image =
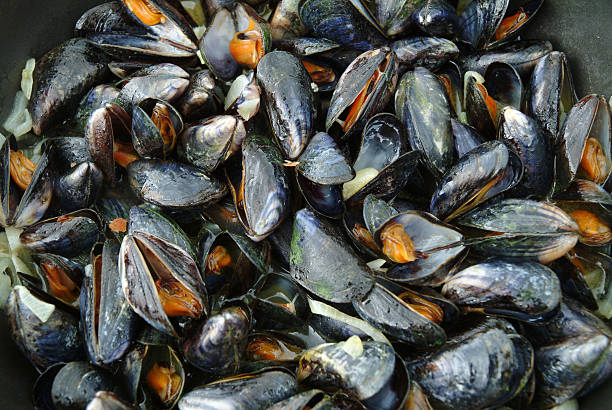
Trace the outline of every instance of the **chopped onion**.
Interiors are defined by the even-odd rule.
[[[206,23],[206,16],[201,1],[186,0],[179,1],[185,10],[198,26],[204,26]]]
[[[35,58],[31,58],[26,61],[25,67],[22,71],[21,85],[21,89],[25,96],[28,100],[31,98],[31,94],[33,86],[33,73],[35,66]]]
[[[49,318],[55,309],[54,305],[43,301],[33,296],[27,288],[21,285],[19,285],[14,288],[20,298],[22,303],[30,309],[34,315],[36,315],[41,322],[45,323]]]
[[[29,112],[27,108],[28,100],[24,94],[20,89],[16,94],[12,110],[9,116],[4,122],[3,127],[10,133],[17,137],[21,136],[29,132],[32,128],[32,120]]]

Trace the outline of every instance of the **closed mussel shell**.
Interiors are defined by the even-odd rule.
[[[183,117],[185,122],[189,122],[196,121],[204,117],[211,115],[216,112],[221,103],[221,91],[216,84],[215,79],[210,70],[205,69],[192,74],[189,85],[182,96],[175,104],[176,107]]]
[[[522,174],[522,165],[517,156],[502,143],[497,141],[491,141],[482,144],[465,155],[444,175],[432,197],[430,207],[431,213],[444,220],[448,221],[469,210],[486,200],[516,185]]]
[[[234,175],[226,167],[226,174],[231,188],[239,218],[248,236],[252,239],[258,241],[263,239],[279,226],[289,211],[289,197],[290,193],[288,172],[283,165],[281,152],[267,137],[253,134],[247,137],[242,146],[242,176]]]
[[[97,199],[103,187],[103,172],[92,162],[89,161],[80,163],[56,178],[54,184],[54,197],[64,212],[71,212],[80,209],[92,206]]]
[[[307,209],[302,209],[296,213],[291,244],[290,265],[292,277],[301,285],[325,300],[337,303],[345,303],[362,298],[371,288],[373,284],[369,269],[351,249],[338,230],[327,222],[317,216]]]
[[[297,171],[312,182],[323,185],[330,185],[341,184],[347,182],[353,178],[355,174],[345,155],[338,145],[330,135],[324,132],[320,132],[315,134],[298,159]]]
[[[400,65],[411,69],[418,66],[426,68],[430,70],[435,70],[450,60],[456,58],[460,51],[452,41],[446,39],[433,37],[415,37],[413,38],[398,40],[392,43],[392,48],[396,55]]]
[[[434,408],[449,409],[461,407],[468,403],[474,408],[482,408],[499,406],[514,397],[528,381],[533,369],[533,349],[527,340],[516,333],[509,323],[501,319],[489,318],[452,338],[440,349],[417,360],[408,366],[412,376],[420,385]]]
[[[492,315],[497,315],[525,321],[534,322],[549,319],[558,309],[561,299],[561,285],[555,273],[550,269],[534,262],[511,262],[498,259],[493,259],[467,268],[457,273],[444,283],[442,294],[458,306]]]
[[[242,120],[234,116],[228,115],[220,115],[205,119],[199,122],[187,125],[180,137],[180,139],[184,155],[189,163],[202,169],[206,172],[212,172],[232,154],[231,148],[233,144],[242,141],[246,135],[246,132]]]
[[[295,159],[300,155],[314,133],[316,113],[314,106],[314,94],[310,85],[311,79],[308,72],[300,60],[289,53],[282,51],[275,51],[265,55],[259,63],[257,71],[257,80],[262,90],[270,124],[275,136],[285,155],[290,159]]]
[[[485,142],[485,139],[480,135],[476,129],[468,125],[462,123],[456,119],[452,119],[451,121],[453,133],[456,157],[459,159],[469,152]]]
[[[522,195],[532,195],[536,197],[544,197],[548,195],[551,189],[553,181],[553,168],[554,160],[550,137],[540,129],[536,121],[525,115],[513,107],[505,107],[500,114],[498,135],[500,140],[506,144],[520,159],[523,166],[523,175],[515,190]]]
[[[406,211],[390,218],[380,226],[374,235],[374,239],[388,259],[399,263],[394,264],[385,274],[388,279],[400,282],[408,282],[421,285],[436,285],[443,282],[465,255],[466,247],[462,244],[463,238],[462,234],[443,223],[430,214],[419,211]],[[422,254],[426,251],[430,253]]]
[[[205,205],[218,200],[228,192],[226,184],[194,167],[174,161],[144,160],[138,160],[131,163],[128,167],[128,176],[132,189],[137,196],[146,202],[166,208],[191,208]]]
[[[395,111],[406,128],[409,143],[414,150],[419,150],[423,152],[427,166],[434,176],[439,177],[449,169],[453,161],[453,145],[449,103],[444,86],[435,75],[425,68],[417,67],[414,71],[410,71],[402,77],[395,96]]]
[[[256,373],[243,374],[219,380],[197,388],[187,393],[180,400],[177,407],[181,410],[210,409],[217,409],[221,407],[230,408],[265,408],[272,404],[290,397],[298,392],[298,387],[295,378],[287,371],[273,368]]]
[[[456,8],[451,5],[447,0],[429,0],[422,3],[411,17],[421,30],[433,36],[452,38],[456,34],[458,23],[458,17]]]
[[[496,203],[484,205],[475,209],[458,219],[458,224],[467,227],[475,228],[483,231],[497,233],[480,239],[472,245],[472,249],[488,256],[497,256],[515,258],[525,258],[537,261],[541,263],[547,263],[562,256],[576,245],[579,235],[579,228],[569,215],[557,207],[549,203],[522,199],[506,199]]]
[[[398,75],[398,63],[395,53],[388,47],[384,47],[365,52],[357,57],[346,69],[338,82],[331,99],[325,122],[326,131],[330,131],[336,121],[341,126],[342,136],[346,138],[362,130],[366,122],[373,115],[383,110],[392,97],[397,83]]]
[[[80,332],[77,314],[61,304],[57,304],[42,294],[24,286],[19,285],[14,287],[9,295],[5,309],[8,320],[11,337],[23,353],[37,370],[42,372],[46,368],[56,362],[65,362],[82,359],[84,355],[83,339]]]

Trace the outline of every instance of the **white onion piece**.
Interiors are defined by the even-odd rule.
[[[35,66],[35,58],[31,58],[26,61],[26,65],[22,71],[21,85],[21,89],[25,96],[28,100],[31,98],[31,94],[33,86],[33,73]]]
[[[21,90],[16,93],[12,110],[9,116],[4,122],[3,127],[10,133],[17,137],[21,136],[29,132],[32,128],[32,120],[29,112],[27,108],[28,100]]]

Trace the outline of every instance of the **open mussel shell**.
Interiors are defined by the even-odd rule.
[[[236,144],[240,145],[241,141],[246,137],[246,133],[243,121],[237,117],[230,115],[218,115],[187,125],[180,137],[181,144],[184,155],[186,159],[189,163],[202,169],[206,172],[212,172],[228,158],[233,152],[232,147]]]
[[[528,341],[517,333],[508,322],[502,319],[489,318],[478,322],[472,327],[453,337],[440,349],[416,360],[408,365],[411,375],[422,388],[434,408],[446,409],[459,408],[468,403],[475,408],[497,407],[510,400],[525,386],[533,371],[534,352]],[[457,385],[467,387],[464,389],[456,389]]]
[[[186,379],[184,367],[174,349],[167,345],[145,345],[137,344],[126,356],[121,371],[126,381],[128,395],[132,403],[139,403],[139,407],[170,408],[174,407],[181,396]]]
[[[579,228],[572,218],[559,208],[549,203],[523,199],[507,199],[491,204],[484,204],[459,218],[456,222],[462,226],[477,229],[489,235],[480,237],[472,243],[471,248],[477,252],[489,256],[496,256],[512,258],[524,258],[543,263],[548,263],[564,255],[577,244],[579,236]]]
[[[333,1],[329,0],[303,0],[298,3],[299,18],[304,26],[317,37],[325,38],[357,50],[364,51],[380,46],[384,43],[384,37],[379,31],[377,26],[354,6],[350,0]]]
[[[253,313],[257,321],[257,326],[266,329],[274,329],[278,330],[295,327],[300,323],[308,319],[310,312],[307,298],[302,289],[298,286],[287,276],[276,273],[269,273],[254,294]]]
[[[10,336],[22,352],[39,372],[57,362],[68,362],[74,360],[81,360],[84,356],[84,348],[83,341],[80,331],[77,313],[66,306],[58,303],[41,292],[18,284],[10,292],[5,309],[9,324]]]
[[[426,165],[435,177],[439,177],[451,167],[453,160],[453,144],[450,117],[450,107],[444,86],[435,75],[425,68],[418,67],[413,71],[408,72],[402,77],[395,96],[395,111],[406,128],[409,143],[414,150],[419,150],[423,152]]]
[[[247,136],[242,145],[242,165],[241,176],[226,167],[226,173],[238,215],[247,235],[252,239],[258,241],[263,239],[279,226],[286,216],[290,207],[289,201],[290,189],[288,171],[284,165],[281,152],[271,140],[264,136],[254,134]]]
[[[323,185],[335,185],[347,182],[354,178],[355,173],[347,158],[333,138],[328,134],[324,132],[319,132],[313,136],[311,140],[297,160],[298,164],[296,168],[301,175],[312,182]]]
[[[366,122],[373,115],[383,110],[392,97],[398,80],[398,63],[394,52],[388,47],[381,48],[367,51],[357,57],[346,69],[338,82],[331,99],[325,122],[327,132],[337,121],[340,125],[344,138],[361,131]]]
[[[388,113],[381,113],[371,118],[366,125],[363,132],[359,152],[353,166],[356,173],[355,178],[343,185],[343,196],[349,203],[360,203],[369,193],[384,199],[391,199],[405,187],[416,168],[422,156],[421,151],[409,151],[402,125],[398,118]]]
[[[528,110],[531,116],[555,139],[560,129],[568,113],[578,100],[574,88],[571,72],[565,54],[561,52],[553,51],[542,58],[535,66],[531,77],[528,104]]]
[[[245,307],[238,305],[224,308],[212,315],[193,331],[192,335],[186,338],[182,345],[182,350],[187,362],[205,372],[216,376],[234,374],[240,367],[241,358],[244,354],[251,325],[251,316],[249,310]]]
[[[601,185],[607,181],[612,169],[611,147],[612,143],[612,121],[609,107],[603,96],[591,94],[578,101],[570,110],[561,129],[557,139],[556,182],[555,190],[561,192],[577,177],[591,180]]]
[[[255,73],[253,70],[249,70],[248,72],[237,77],[232,83],[225,97],[224,108],[227,113],[234,113],[241,117],[244,121],[248,121],[259,112],[261,92],[256,80]]]
[[[30,283],[34,283],[37,288],[70,305],[78,305],[78,301],[84,275],[84,267],[79,263],[62,256],[46,253],[42,254],[33,254],[32,259],[36,264],[38,268],[37,273],[41,282],[37,282],[35,278],[27,276],[26,282]]]
[[[241,65],[253,69],[257,66],[262,56],[271,49],[271,40],[268,23],[259,16],[248,4],[236,3],[217,9],[204,35],[200,41],[200,50],[207,65],[216,76],[225,81],[234,78],[239,70]]]
[[[531,195],[542,198],[548,195],[552,187],[554,175],[554,160],[550,137],[539,126],[534,120],[512,107],[505,107],[500,114],[498,135],[500,140],[506,144],[520,159],[523,166],[522,178],[515,189],[522,195]]]
[[[130,404],[118,397],[115,393],[107,391],[102,390],[97,392],[87,405],[86,410],[134,410],[134,407]]]
[[[222,101],[222,93],[220,89],[217,85],[214,76],[210,70],[204,69],[192,74],[189,85],[182,96],[175,104],[176,108],[181,114],[185,122],[192,122],[213,114],[217,111]]]
[[[544,2],[544,0],[523,0],[518,2],[518,6],[511,6],[515,8],[508,8],[500,24],[497,26],[493,36],[489,40],[486,48],[495,48],[508,42],[518,36],[524,26],[529,23]],[[508,2],[508,4],[516,4],[517,2]]]
[[[598,198],[592,198],[592,202],[583,200],[557,200],[555,204],[568,213],[571,218],[575,221],[579,228],[579,241],[590,246],[600,246],[608,244],[612,241],[612,211],[604,204],[609,198],[601,194]],[[593,196],[598,195],[592,192]],[[598,202],[600,200],[605,202]]]
[[[406,302],[380,284],[375,284],[371,291],[360,301],[353,301],[353,306],[359,316],[383,332],[411,345],[421,348],[426,348],[440,346],[446,341],[446,335],[443,329],[429,317],[414,309],[411,304]]]
[[[459,17],[458,30],[458,35],[459,39],[469,44],[476,49],[483,48],[489,44],[506,13],[509,4],[509,0],[474,0],[463,11]]]
[[[387,239],[393,244],[396,235],[400,237],[409,236],[415,254],[430,251],[432,251],[419,257],[415,257],[413,261],[405,263],[397,263],[391,266],[384,276],[393,281],[423,285],[436,285],[442,283],[464,257],[466,252],[466,247],[462,245],[463,237],[458,231],[443,223],[433,216],[427,213],[419,211],[407,211],[391,217],[378,228],[374,235],[374,239],[379,248],[384,249],[383,234],[387,232],[391,232]],[[407,245],[402,241],[402,245]]]
[[[1,202],[0,211],[0,225],[5,226],[25,227],[37,222],[42,218],[50,205],[53,195],[53,183],[48,155],[43,153],[23,194],[19,197],[19,189],[14,180],[13,174],[12,169],[19,173],[23,172],[20,158],[24,154],[14,150],[17,143],[10,137],[4,143],[0,151],[0,198]]]
[[[95,246],[91,256],[91,268],[86,270],[86,274],[83,280],[83,285],[81,289],[80,308],[84,336],[88,355],[91,361],[100,365],[111,363],[122,357],[129,347],[135,334],[136,316],[124,296],[121,286],[121,279],[117,266],[117,260],[119,252],[119,245],[109,238],[102,246]]]
[[[606,254],[592,248],[578,245],[563,258],[556,261],[554,268],[560,278],[564,292],[577,300],[603,318],[608,319],[612,316],[612,302],[610,294],[612,263],[612,258]]]
[[[515,186],[519,181],[522,175],[522,164],[519,158],[502,143],[497,141],[489,141],[472,150],[459,159],[451,169],[444,175],[432,197],[430,205],[431,213],[446,221],[451,220],[490,198],[503,192]]]
[[[207,292],[196,263],[190,254],[180,247],[154,235],[136,231],[124,237],[119,253],[119,270],[124,295],[134,311],[153,327],[161,332],[173,335],[177,334],[170,320],[168,316],[185,316],[196,318],[206,315],[208,309]]]
[[[424,67],[430,70],[435,70],[449,61],[456,58],[459,54],[459,50],[455,44],[451,41],[443,38],[429,37],[413,37],[413,38],[397,40],[392,43],[392,48],[400,65],[400,71],[406,68],[412,69],[415,67]]]
[[[451,5],[447,0],[430,0],[422,2],[412,16],[413,20],[422,31],[432,36],[451,38],[456,34],[458,23],[458,17],[456,8]]]
[[[295,159],[300,155],[314,133],[316,115],[314,95],[311,85],[310,75],[300,60],[291,54],[283,51],[275,51],[265,55],[260,62],[257,71],[257,80],[262,91],[269,121],[275,136],[286,157],[290,159]]]
[[[72,361],[63,366],[58,372],[53,380],[51,388],[51,397],[55,410],[69,410],[84,409],[93,398],[98,391],[110,391],[123,396],[123,390],[120,384],[116,381],[111,373],[96,367],[86,362],[76,361]]]
[[[525,82],[529,79],[533,69],[540,59],[552,51],[552,44],[548,41],[525,40],[511,42],[507,45],[502,46],[494,50],[484,51],[478,51],[463,53],[459,59],[458,63],[464,72],[473,71],[483,75],[486,69],[491,63],[499,61],[512,65],[521,76]]]
[[[20,240],[23,246],[33,252],[40,253],[51,253],[68,257],[73,257],[90,250],[93,245],[98,241],[101,231],[101,222],[97,214],[93,210],[85,209],[39,222],[24,229],[20,235]]]
[[[365,223],[365,227],[367,228],[371,235],[375,235],[375,232],[390,218],[398,213],[399,213],[395,208],[384,201],[377,198],[373,195],[369,195],[364,199],[363,206],[363,220]]]
[[[180,115],[176,109],[164,101],[152,98],[147,98],[138,103],[133,109],[132,118],[132,141],[134,148],[139,155],[144,158],[164,158],[172,152],[177,140],[177,136],[183,131],[183,122]]]
[[[521,78],[512,65],[502,62],[497,62],[489,65],[483,75],[484,79],[484,84],[488,93],[501,107],[512,106],[518,110],[522,108],[523,88],[523,84]]]
[[[471,266],[457,273],[446,281],[442,290],[442,294],[458,306],[490,315],[496,315],[529,322],[536,322],[548,319],[554,315],[559,306],[561,299],[561,287],[560,282],[555,273],[549,268],[534,262],[512,262],[499,259],[494,259]]]
[[[296,213],[291,244],[290,265],[292,277],[303,287],[325,300],[336,303],[346,303],[360,299],[370,290],[373,284],[369,269],[351,249],[350,245],[344,240],[341,232],[327,222],[317,216],[307,209],[302,209]]]
[[[213,177],[209,176],[198,168],[170,160],[163,161],[155,160],[138,160],[130,163],[127,170],[130,184],[135,194],[144,201],[161,207],[180,209],[199,207],[217,201],[227,193],[227,185]]]
[[[187,74],[181,76],[174,73],[167,73],[157,74],[158,73],[137,77],[133,77],[124,85],[115,102],[129,113],[131,113],[134,106],[144,99],[151,98],[162,100],[170,104],[177,100],[183,95],[189,84],[189,78]]]
[[[237,375],[223,379],[214,382],[194,389],[183,396],[178,404],[180,410],[193,410],[205,408],[265,408],[277,402],[285,399],[297,393],[298,389],[297,382],[291,373],[283,369],[273,368],[254,373]]]

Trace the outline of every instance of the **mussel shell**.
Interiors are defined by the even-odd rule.
[[[546,263],[563,256],[566,252],[574,247],[578,240],[578,226],[568,215],[559,208],[549,203],[522,199],[506,199],[497,203],[491,204],[484,204],[461,217],[456,221],[460,225],[496,233],[498,234],[480,238],[477,243],[472,243],[472,249],[489,256],[498,256],[514,258],[524,258],[537,261],[541,263]]]
[[[363,219],[367,228],[371,235],[375,235],[375,232],[390,218],[398,213],[396,209],[382,200],[378,199],[373,195],[369,194],[364,200],[363,205]]]
[[[457,273],[446,281],[442,290],[442,294],[457,305],[463,307],[473,308],[489,315],[496,315],[526,321],[535,322],[550,318],[557,310],[561,301],[561,286],[559,280],[554,272],[545,266],[532,262],[511,262],[497,259],[493,259],[479,264],[473,265]]]
[[[531,20],[544,2],[544,0],[534,0],[528,1],[522,0],[520,7],[507,10],[504,16],[504,19],[519,15],[520,15],[523,20],[518,23],[514,24],[512,29],[507,31],[503,32],[503,37],[497,39],[497,36],[493,36],[489,41],[488,48],[495,48],[510,41],[510,40],[514,39]],[[509,5],[514,2],[508,2]],[[499,26],[495,28],[499,30]]]
[[[348,160],[338,145],[330,135],[324,132],[319,132],[313,136],[311,140],[297,160],[298,164],[296,169],[302,176],[317,184],[326,185],[342,184],[352,179],[356,175]]]
[[[103,186],[103,175],[100,169],[92,162],[82,162],[70,170],[59,176],[55,179],[54,186],[54,197],[64,212],[71,212],[80,209],[90,207],[97,199]]]
[[[295,159],[300,155],[314,133],[316,113],[314,106],[314,96],[311,86],[311,78],[306,69],[299,59],[284,51],[275,51],[265,55],[258,64],[257,73],[257,80],[262,90],[270,124],[273,130],[274,134],[286,157],[290,159]]]
[[[407,129],[409,142],[413,149],[422,151],[428,168],[436,177],[440,177],[451,167],[453,160],[453,145],[449,103],[444,86],[429,70],[418,66],[414,71],[408,72],[402,77],[395,96],[395,108],[397,114]]]
[[[456,9],[447,0],[427,0],[421,4],[419,8],[413,13],[412,18],[421,30],[432,36],[446,37],[451,38],[456,33],[459,20]]]
[[[456,230],[446,225],[430,214],[419,211],[406,211],[390,218],[378,228],[374,236],[376,243],[380,245],[380,235],[387,225],[397,223],[404,227],[404,231],[409,235],[417,251],[423,252],[453,244],[458,245],[446,249],[436,250],[429,254],[427,258],[403,264],[395,264],[384,274],[388,279],[399,282],[407,282],[422,285],[437,285],[444,281],[454,270],[465,255],[466,247],[462,244],[463,236]]]
[[[273,329],[294,328],[297,324],[302,322],[307,319],[310,314],[307,298],[302,289],[295,284],[290,278],[280,274],[274,273],[269,273],[261,284],[254,295],[255,301],[253,305],[253,312],[258,326],[267,329]]]
[[[122,393],[122,389],[110,373],[104,370],[97,368],[86,362],[77,362],[73,361],[65,365],[56,375],[52,386],[51,393],[53,402],[57,410],[75,410],[85,408],[89,402],[98,391],[111,391],[117,393]]]
[[[243,122],[239,118],[229,115],[218,115],[186,126],[180,138],[184,154],[189,163],[202,169],[206,172],[211,172],[217,168],[231,153],[230,149],[233,142],[243,140],[246,134]]]
[[[134,407],[130,404],[118,397],[115,393],[107,391],[98,391],[90,401],[87,406],[85,410],[134,410]]]
[[[336,303],[345,303],[362,298],[371,288],[373,284],[369,269],[351,249],[350,245],[343,239],[342,235],[336,228],[317,216],[307,209],[302,209],[296,213],[291,244],[290,264],[291,274],[296,281],[308,290],[325,300]]]
[[[300,358],[297,376],[299,382],[310,386],[327,389],[342,388],[361,400],[365,400],[374,396],[389,382],[393,375],[396,357],[392,347],[383,343],[371,341],[361,341],[358,336],[354,336],[343,342],[332,344],[323,344],[304,352]]]
[[[361,51],[365,51],[384,44],[384,39],[373,24],[368,21],[349,0],[300,0],[298,8],[298,13],[303,25],[317,37],[325,38]]]
[[[153,98],[148,98],[141,101],[133,107],[132,120],[132,141],[134,148],[139,155],[144,158],[165,158],[171,151],[178,135],[180,135],[183,129],[183,122],[181,117],[177,110],[169,104],[164,101]],[[161,105],[168,111],[170,124],[173,130],[174,135],[174,139],[167,143],[160,130],[151,118],[152,112],[157,105]]]
[[[281,152],[267,137],[253,134],[246,138],[242,146],[242,170],[241,181],[233,181],[226,168],[226,172],[240,221],[244,227],[247,234],[250,238],[258,241],[264,238],[277,228],[287,215],[289,210],[289,197],[290,193],[288,172],[283,165]],[[243,184],[243,195],[242,204],[239,204],[239,193]]]
[[[52,253],[68,257],[76,256],[84,252],[88,252],[94,244],[98,241],[101,227],[101,223],[97,214],[91,210],[84,209],[61,216],[42,221],[28,227],[20,234],[20,238],[22,245],[33,252],[42,253]]]
[[[23,286],[19,285],[14,287],[9,295],[5,309],[9,324],[11,337],[23,353],[37,370],[41,371],[56,362],[67,362],[84,358],[84,348],[77,315],[66,307],[59,304],[55,305],[45,296]]]
[[[329,397],[321,390],[317,389],[313,389],[299,393],[284,400],[280,401],[269,407],[267,410],[304,410],[308,408],[318,408],[318,406],[328,401]]]
[[[564,53],[553,51],[540,59],[534,68],[530,83],[530,95],[528,101],[528,111],[531,116],[536,119],[542,128],[549,132],[552,137],[556,137],[569,111],[577,102],[577,98],[570,69]]]
[[[128,349],[135,333],[136,317],[125,297],[121,288],[121,278],[116,263],[119,253],[119,245],[110,239],[105,241],[99,261],[92,260],[93,268],[87,269],[81,292],[80,307],[84,336],[88,354],[91,362],[101,364],[109,364],[120,358]]]
[[[488,319],[477,326],[452,338],[439,350],[422,358],[408,366],[412,376],[424,390],[434,408],[446,409],[463,408],[467,402],[474,408],[496,407],[504,403],[516,395],[528,381],[532,373],[534,352],[528,341],[514,331],[508,322],[498,319]]]
[[[504,62],[513,66],[525,81],[528,79],[531,74],[532,70],[540,59],[552,51],[552,44],[548,41],[523,40],[513,42],[491,51],[479,51],[462,53],[458,62],[463,72],[474,71],[482,75],[490,64],[497,61]]]
[[[535,350],[536,383],[537,387],[533,405],[539,407],[548,407],[560,404],[575,396],[583,389],[588,387],[606,367],[612,358],[610,351],[610,338],[597,332],[573,337],[559,343],[541,347]]]
[[[459,17],[458,30],[458,35],[459,39],[469,44],[473,47],[477,49],[483,48],[488,45],[490,41],[502,20],[509,4],[509,0],[474,0],[465,8]]]
[[[451,119],[456,157],[459,159],[486,141],[485,140],[476,129],[455,119]]]
[[[97,109],[103,107],[116,99],[120,91],[117,87],[111,85],[101,84],[103,85],[98,85],[92,88],[88,94],[82,99],[77,109],[77,112],[74,119],[84,126],[91,113]],[[72,137],[76,140],[81,138]],[[64,137],[67,138],[71,137]]]
[[[459,54],[459,50],[455,44],[451,41],[446,39],[433,37],[415,37],[411,38],[398,40],[392,43],[392,48],[397,57],[399,64],[404,65],[408,68],[420,67],[424,67],[430,70],[435,70],[449,61],[456,58]]]
[[[124,85],[115,101],[128,112],[132,112],[132,107],[136,105],[146,98],[153,98],[165,101],[170,104],[182,96],[189,84],[189,79],[171,74],[154,74],[132,78]]]
[[[446,340],[446,335],[443,329],[437,324],[413,310],[410,306],[380,284],[375,284],[371,291],[360,301],[353,301],[353,306],[360,317],[387,334],[418,348],[427,348],[443,345]]]
[[[567,115],[557,139],[556,183],[555,190],[562,191],[571,183],[579,171],[580,165],[588,138],[595,138],[601,146],[602,151],[605,156],[606,165],[608,172],[612,167],[611,149],[612,143],[612,120],[609,107],[603,96],[592,94],[583,98],[574,105]],[[606,181],[610,174],[605,177]]]
[[[39,268],[36,273],[41,281],[36,281],[36,279],[28,277],[25,281],[27,283],[33,283],[36,288],[41,290],[46,293],[51,295],[64,302],[71,305],[77,305],[75,299],[79,296],[74,292],[78,292],[82,285],[83,278],[85,273],[84,268],[81,264],[68,258],[57,255],[47,253],[39,254],[32,254],[32,261],[36,263]],[[55,278],[53,277],[55,273],[59,273],[60,275],[68,278],[76,286],[72,287],[70,285],[65,288],[62,285],[58,290],[51,286]]]
[[[515,186],[521,177],[522,173],[522,165],[519,159],[503,143],[496,141],[489,141],[472,150],[458,160],[452,168],[444,175],[431,199],[430,208],[431,213],[444,220],[452,219],[492,197]]]
[[[298,387],[293,375],[284,370],[276,369],[271,369],[256,373],[239,375],[224,379],[199,387],[184,395],[178,403],[178,408],[182,410],[213,409],[222,407],[229,408],[265,408],[274,403],[285,399],[297,393]]]
[[[213,114],[217,111],[221,104],[221,91],[216,85],[215,79],[212,73],[208,70],[204,69],[197,72],[191,76],[189,85],[180,99],[176,102],[175,106],[181,114],[186,122],[196,121],[202,118]]]
[[[297,184],[304,199],[310,207],[322,215],[332,218],[340,218],[345,210],[345,205],[343,200],[342,189],[342,185],[323,185],[315,183],[304,177],[300,174],[296,174]]]
[[[146,202],[166,208],[190,208],[202,206],[218,200],[227,193],[227,185],[213,177],[209,177],[206,173],[194,167],[174,161],[146,160],[138,160],[130,163],[127,170],[129,181],[133,191],[138,197]]]
[[[495,62],[488,66],[483,76],[485,80],[484,84],[490,96],[502,107],[511,106],[518,110],[522,109],[523,87],[523,83],[517,71],[509,64],[502,62]]]
[[[512,107],[505,107],[500,114],[498,135],[500,140],[516,153],[521,160],[523,167],[522,177],[515,190],[521,195],[532,195],[536,197],[544,197],[548,195],[553,183],[554,163],[553,152],[549,135],[542,131],[536,121]]]
[[[33,131],[36,135],[40,135],[50,127],[59,123],[70,111],[76,107],[84,95],[95,85],[103,82],[109,73],[106,63],[108,58],[82,37],[66,41],[43,56],[37,63],[33,74],[34,82],[30,104],[30,108],[33,124]]]
[[[193,335],[185,340],[182,345],[182,350],[187,362],[197,367],[204,372],[222,376],[236,373],[239,368],[241,357],[244,353],[250,328],[250,315],[247,310],[238,306],[230,306],[211,316],[194,331]]]
[[[556,194],[554,198],[558,200],[576,202],[586,202],[603,205],[612,205],[612,196],[601,186],[591,181],[583,179],[575,179],[568,187],[567,189],[560,193]]]

